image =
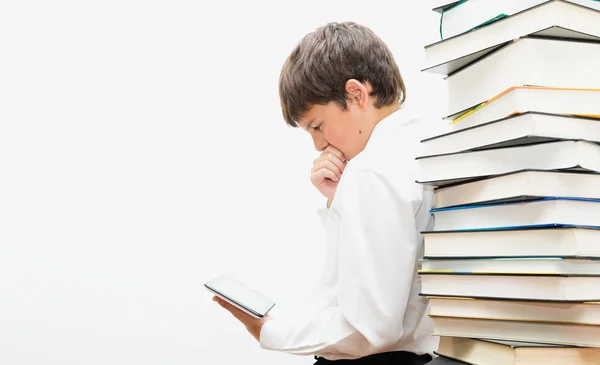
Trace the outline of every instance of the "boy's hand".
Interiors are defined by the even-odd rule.
[[[272,319],[268,314],[263,318],[258,319],[251,316],[239,309],[225,301],[215,296],[213,299],[216,302],[231,313],[235,318],[241,322],[255,339],[260,342],[260,334],[263,324]]]
[[[311,181],[316,188],[328,199],[328,207],[333,199],[338,184],[346,165],[346,161],[342,153],[334,147],[330,145],[321,153],[320,157],[314,160],[311,172]]]

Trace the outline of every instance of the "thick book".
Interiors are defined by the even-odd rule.
[[[529,257],[525,258],[469,258],[437,259],[433,258],[420,260],[421,268],[418,273],[444,273],[467,274],[508,274],[516,272],[526,274],[531,274],[546,273],[564,275],[596,275],[600,276],[600,260],[594,259],[551,257],[538,258],[536,257]]]
[[[600,36],[597,36],[579,32],[572,29],[554,25],[547,28],[515,38],[505,42],[476,52],[472,54],[468,54],[459,58],[453,59],[441,64],[421,70],[428,72],[446,76],[450,76],[468,67],[514,43],[522,39],[542,39],[559,40],[576,41],[599,42]]]
[[[442,359],[456,360],[458,362],[439,362],[442,364],[499,365],[598,365],[600,357],[600,348],[595,348],[546,344],[531,342],[474,339],[442,336],[436,353]]]
[[[600,302],[570,303],[531,301],[503,300],[460,298],[436,297],[429,297],[431,315],[437,316],[464,318],[490,319],[524,321],[550,322],[600,325]]]
[[[448,115],[474,106],[484,98],[489,98],[514,85],[533,85],[554,87],[591,88],[597,88],[600,83],[600,74],[597,70],[600,53],[600,42],[575,41],[563,39],[555,39],[524,37],[511,42],[497,51],[447,77],[444,81],[448,91]],[[600,12],[598,12],[598,20],[600,24]]]
[[[455,71],[456,69],[472,63],[515,39],[525,36],[535,34],[546,37],[580,39],[597,39],[600,35],[599,11],[561,0],[553,0],[467,33],[425,46],[425,71],[448,75]]]
[[[558,141],[531,145],[464,152],[431,156],[422,156],[417,158],[418,166],[418,182],[425,184],[439,187],[462,182],[527,170],[535,170],[550,171],[554,170],[600,172],[600,144],[583,141]]]
[[[600,200],[556,197],[548,197],[535,200],[488,204],[449,208],[431,209],[435,219],[434,231],[449,231],[495,229],[501,229],[564,226],[578,226],[600,228]]]
[[[595,142],[600,142],[600,118],[591,118],[536,112],[526,112],[481,124],[477,126],[447,133],[422,140],[420,153],[424,156],[445,154],[475,150],[480,150],[492,148],[517,146],[552,141],[575,139],[583,139]]]
[[[492,299],[568,302],[595,302],[600,301],[600,276],[587,275],[563,275],[543,273],[535,274],[520,273],[500,274],[481,274],[433,273],[420,273],[422,287],[420,295],[427,296],[460,297]]]
[[[577,198],[600,199],[600,174],[596,173],[566,172],[527,170],[492,177],[470,182],[439,188],[434,191],[434,199],[433,208],[441,208],[499,202],[534,200],[545,197],[566,197]]]
[[[445,9],[440,20],[440,31],[443,39],[449,38],[477,28],[483,25],[488,24],[496,19],[501,19],[521,12],[547,2],[547,0],[504,0],[500,1],[478,0],[467,0]],[[570,2],[598,10],[600,10],[600,2],[593,0],[567,0]]]
[[[512,86],[491,98],[479,101],[474,105],[465,110],[441,118],[448,123],[438,125],[435,132],[430,137],[474,127],[515,115],[530,112],[541,112],[552,114],[600,118],[600,89],[559,88],[527,85],[529,86]]]
[[[478,338],[532,342],[536,342],[561,345],[593,347],[600,347],[600,326],[594,325],[565,324],[549,322],[528,322],[462,318],[444,317],[432,317],[434,325],[434,335],[452,337]],[[570,361],[565,363],[571,365]]]
[[[424,258],[470,258],[481,257],[496,258],[553,257],[584,258],[600,258],[600,229],[586,228],[571,226],[523,229],[519,228],[492,230],[486,228],[481,230],[441,231],[424,232]]]

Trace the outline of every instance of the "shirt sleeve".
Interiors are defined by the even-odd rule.
[[[403,322],[414,278],[418,243],[415,220],[409,195],[403,197],[393,185],[382,176],[370,170],[347,169],[348,175],[338,188],[340,209],[338,232],[331,237],[338,242],[328,242],[337,246],[338,271],[336,284],[337,294],[336,302],[325,306],[321,309],[289,322],[277,319],[266,322],[261,332],[260,343],[263,348],[282,351],[299,355],[320,355],[335,354],[350,358],[359,357],[384,350],[397,343],[403,334]]]
[[[319,220],[322,226],[326,227],[326,224],[329,211],[329,208],[318,209],[317,213]]]

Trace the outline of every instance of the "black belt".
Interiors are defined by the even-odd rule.
[[[396,351],[392,352],[387,352],[370,355],[362,358],[354,359],[328,360],[322,357],[314,356],[317,361],[314,365],[324,365],[328,364],[333,365],[342,365],[346,364],[363,365],[371,364],[376,365],[392,364],[397,365],[422,365],[426,364],[432,360],[432,358],[429,354],[419,355],[410,352],[400,351]]]

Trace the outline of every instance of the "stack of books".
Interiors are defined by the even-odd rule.
[[[426,65],[423,71],[443,75],[449,96],[447,112],[436,131],[421,142],[419,183],[435,187],[434,215],[436,227],[424,233],[424,255],[419,272],[422,284],[421,294],[430,300],[435,335],[440,336],[437,362],[482,365],[600,365],[600,0],[464,0],[435,2],[434,11],[441,12],[440,41],[425,47]]]

